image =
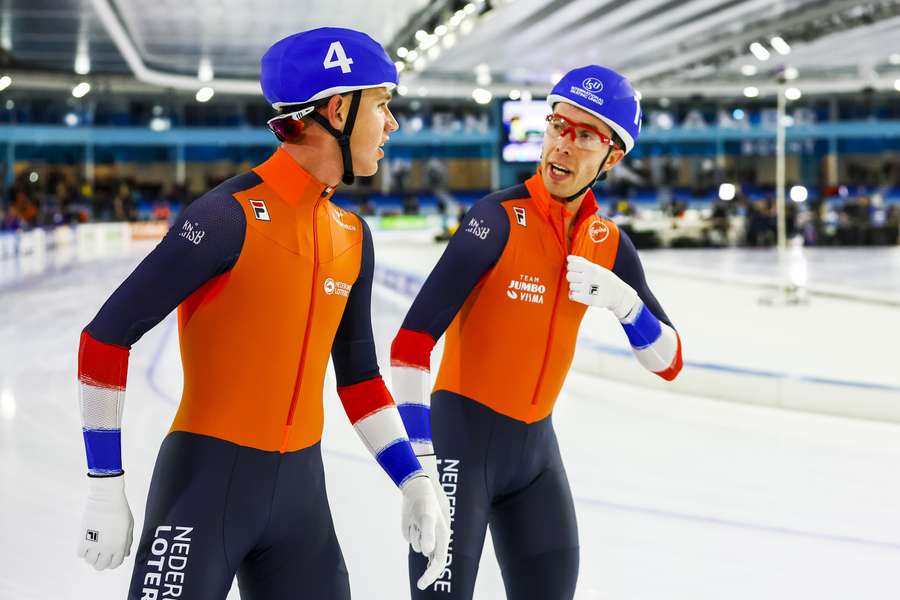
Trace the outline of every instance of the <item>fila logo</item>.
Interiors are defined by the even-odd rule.
[[[594,243],[603,243],[608,237],[610,232],[608,226],[603,222],[598,220],[592,222],[589,227],[589,236]]]
[[[516,218],[517,224],[524,227],[527,226],[526,216],[526,212],[524,207],[513,207]]]
[[[98,542],[99,538],[99,532],[94,530],[86,530],[86,540],[90,542]]]
[[[271,221],[265,202],[262,200],[250,200],[251,207],[253,208],[256,219],[262,221]]]

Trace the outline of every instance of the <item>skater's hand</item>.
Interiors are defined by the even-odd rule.
[[[443,516],[435,491],[429,477],[418,476],[408,481],[403,487],[402,533],[415,552],[420,552],[429,559],[427,568],[416,584],[419,589],[424,590],[440,577],[446,565],[450,535],[449,527]]]
[[[432,454],[417,457],[424,471],[430,480],[439,504],[444,521],[448,528],[450,527],[450,507],[449,502],[441,484],[436,462],[436,456]]]
[[[113,477],[89,477],[90,490],[80,533],[80,542],[78,548],[78,556],[83,558],[97,570],[112,569],[121,565],[125,557],[130,555],[133,532],[133,518],[124,491],[124,474]]]
[[[620,321],[624,319],[640,301],[636,291],[610,270],[594,263],[581,256],[569,255],[567,259],[567,279],[569,283],[569,299],[590,306],[610,309]]]

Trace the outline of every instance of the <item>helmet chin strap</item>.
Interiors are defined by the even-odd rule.
[[[318,123],[327,131],[336,138],[341,152],[344,170],[342,178],[343,183],[350,186],[354,181],[355,177],[353,171],[351,150],[350,149],[350,139],[355,123],[362,94],[362,90],[357,90],[352,93],[352,97],[346,123],[343,131],[338,130],[332,126],[324,116],[317,112],[310,113],[310,117]]]
[[[574,194],[562,198],[568,203],[575,200],[596,184],[597,182],[606,178],[606,173],[604,173],[603,168],[611,154],[612,150],[611,146],[599,167],[596,176],[586,185]]]

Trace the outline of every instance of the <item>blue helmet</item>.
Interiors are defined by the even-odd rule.
[[[352,29],[324,27],[293,34],[275,43],[262,57],[260,81],[263,93],[269,103],[276,109],[289,105],[311,103],[331,96],[370,88],[385,87],[390,91],[398,85],[397,69],[382,46],[367,34]]]
[[[354,179],[350,142],[363,89],[384,87],[391,91],[398,83],[398,73],[396,67],[380,44],[364,33],[344,28],[319,28],[291,35],[275,43],[262,57],[260,83],[266,100],[282,114],[268,121],[269,127],[280,141],[285,141],[303,127],[301,120],[307,116],[329,132],[337,141],[341,152],[344,169],[342,180],[347,184],[353,183]],[[352,93],[348,115],[343,130],[334,129],[327,120],[314,110],[332,96]]]
[[[589,65],[569,71],[555,86],[546,100],[552,106],[559,102],[565,102],[596,116],[607,124],[624,141],[626,154],[634,148],[640,131],[641,115],[640,98],[627,78],[610,69],[596,65]]]

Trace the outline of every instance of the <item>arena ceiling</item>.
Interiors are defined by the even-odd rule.
[[[328,24],[362,29],[384,43],[403,69],[402,82],[411,90],[426,89],[433,95],[468,96],[476,85],[504,95],[513,88],[544,94],[562,71],[592,62],[622,70],[645,95],[738,95],[746,85],[774,91],[776,74],[787,68],[795,69],[805,93],[826,93],[892,89],[900,75],[900,0],[865,1],[853,0],[471,0],[367,0],[0,0],[0,69],[15,74],[16,84],[40,86],[67,85],[83,76],[106,79],[113,88],[129,89],[129,85],[195,90],[206,84],[223,93],[258,93],[258,59],[271,42],[296,31]],[[755,42],[770,56],[764,61],[750,51]]]

